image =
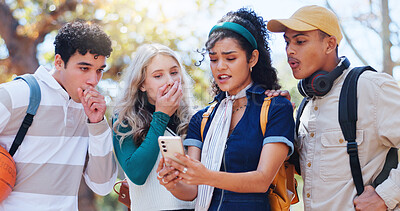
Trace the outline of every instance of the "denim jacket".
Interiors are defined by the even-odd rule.
[[[279,142],[287,144],[290,148],[289,155],[293,152],[294,130],[293,109],[291,103],[286,99],[282,97],[274,97],[272,99],[268,114],[268,122],[266,128],[266,132],[263,137],[260,124],[260,117],[261,107],[265,97],[264,93],[265,89],[255,83],[247,90],[246,95],[248,102],[243,116],[236,126],[227,140],[223,160],[221,166],[221,171],[232,172],[247,172],[256,170],[259,162],[262,148],[265,144]],[[237,193],[216,188],[214,190],[212,202],[209,210],[241,210],[245,209],[256,210],[269,210],[269,206],[267,193]],[[208,106],[195,114],[192,118],[189,125],[187,136],[184,142],[184,146],[195,146],[201,149],[202,143],[200,129],[203,113],[208,110]],[[208,121],[205,127],[203,137],[205,137],[219,105],[226,95],[223,91],[216,96],[214,100],[218,102],[210,116]]]

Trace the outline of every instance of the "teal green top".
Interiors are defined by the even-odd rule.
[[[132,136],[127,136],[123,141],[121,146],[119,142],[120,138],[113,131],[113,140],[114,150],[116,157],[122,168],[130,180],[137,185],[143,185],[151,171],[156,163],[159,151],[158,141],[158,137],[164,135],[167,126],[170,119],[168,115],[162,112],[154,112],[153,115],[149,130],[143,142],[139,147],[135,145]],[[132,129],[129,127],[126,128],[118,127],[118,131],[122,132],[128,131]]]

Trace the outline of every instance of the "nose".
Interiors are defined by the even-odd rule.
[[[86,83],[94,87],[97,85],[101,77],[98,76],[97,72],[93,71],[94,72],[90,72],[88,73]]]
[[[295,51],[292,45],[288,44],[287,43],[286,50],[287,55],[294,55],[295,53]]]
[[[173,85],[175,81],[174,80],[172,76],[170,75],[168,75],[167,78],[167,84],[172,85]]]
[[[224,61],[223,62],[221,58],[218,62],[217,66],[217,70],[220,71],[226,69],[227,66]]]

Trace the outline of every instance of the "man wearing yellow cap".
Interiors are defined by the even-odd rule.
[[[392,169],[388,178],[375,188],[370,185],[381,171],[384,164],[387,153],[391,147],[400,148],[400,89],[392,77],[386,74],[369,71],[365,71],[358,80],[358,90],[357,94],[358,108],[358,118],[356,128],[356,140],[358,147],[358,156],[362,174],[364,189],[361,195],[357,196],[356,188],[354,184],[347,151],[347,143],[344,139],[338,120],[338,108],[340,92],[347,74],[353,69],[346,57],[339,57],[337,48],[342,38],[338,20],[334,13],[325,8],[313,5],[300,8],[288,19],[275,19],[268,22],[267,27],[271,32],[284,32],[288,62],[296,79],[301,79],[298,86],[300,93],[309,98],[309,103],[305,106],[300,121],[296,143],[300,156],[300,165],[304,183],[303,195],[305,210],[376,210],[397,209],[400,201],[400,168]]]

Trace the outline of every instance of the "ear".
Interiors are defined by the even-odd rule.
[[[250,67],[254,67],[257,63],[259,58],[259,51],[256,49],[257,50],[253,50],[251,57],[249,61],[249,65]]]
[[[146,88],[142,85],[144,84],[140,85],[140,88],[139,88],[142,92],[146,92]]]
[[[64,66],[64,62],[59,54],[57,54],[55,55],[55,59],[54,63],[55,67],[58,71],[61,71],[61,67],[62,69],[65,65]]]
[[[337,40],[335,36],[329,36],[331,37],[327,37],[326,40],[327,44],[326,53],[327,54],[335,53],[336,55],[336,48],[338,47]]]

